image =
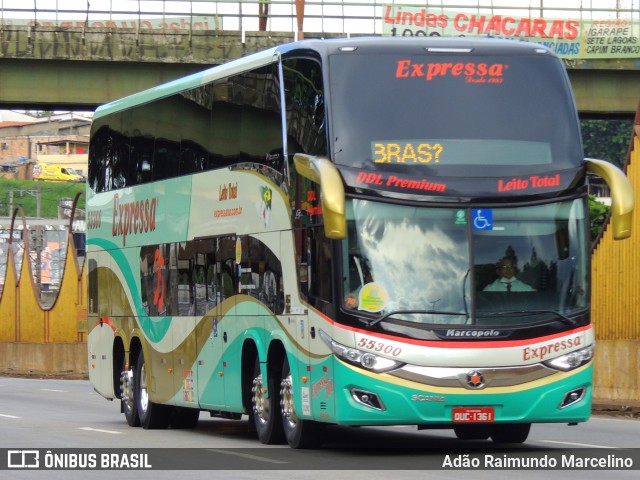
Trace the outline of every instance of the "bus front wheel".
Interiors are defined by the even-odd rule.
[[[487,440],[490,436],[490,431],[487,425],[482,424],[480,425],[475,425],[461,424],[453,427],[454,432],[457,438],[463,440]]]
[[[298,449],[315,448],[321,444],[322,440],[321,432],[323,425],[314,421],[300,419],[297,415],[295,408],[295,401],[292,377],[290,367],[288,360],[285,355],[282,371],[282,376],[280,392],[280,401],[282,418],[285,437],[290,447]]]
[[[529,422],[524,424],[497,424],[491,426],[491,438],[494,443],[524,443],[529,435],[531,425]]]
[[[280,411],[278,407],[279,391],[277,387],[279,384],[279,379],[271,378],[277,375],[270,375],[266,383],[261,373],[259,358],[256,357],[251,392],[251,399],[252,415],[255,426],[256,432],[261,443],[266,444],[279,444],[284,443],[284,435],[282,423],[280,416]]]
[[[195,429],[198,423],[200,411],[194,408],[180,407],[174,407],[173,410],[170,424],[172,429]]]

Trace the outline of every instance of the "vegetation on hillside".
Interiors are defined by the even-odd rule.
[[[10,192],[13,191],[13,203],[14,207],[20,205],[24,210],[27,217],[37,217],[37,195],[40,195],[41,201],[41,209],[40,216],[43,218],[57,218],[59,201],[62,198],[74,198],[79,191],[84,193],[86,186],[84,183],[67,182],[39,182],[27,180],[13,180],[0,178],[0,216],[11,216],[10,207]],[[85,199],[84,195],[80,197],[78,208],[85,209]]]

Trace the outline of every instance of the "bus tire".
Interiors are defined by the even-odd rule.
[[[491,433],[487,425],[465,425],[457,425],[453,427],[454,432],[457,438],[463,440],[485,440],[489,438]]]
[[[251,398],[252,416],[258,438],[262,444],[282,444],[285,440],[279,405],[279,386],[280,382],[279,378],[272,378],[278,375],[271,375],[268,379],[268,387],[269,397],[264,395],[265,384],[261,373],[259,360],[256,356],[251,392]]]
[[[200,410],[194,408],[182,407],[174,407],[171,417],[171,422],[170,424],[172,429],[191,429],[196,428],[199,418]]]
[[[287,356],[285,356],[282,369],[282,376],[280,392],[280,397],[281,415],[283,423],[283,427],[286,440],[290,447],[297,449],[317,448],[322,442],[323,424],[310,420],[303,420],[298,417],[295,408],[295,398],[290,367]]]
[[[529,435],[531,424],[529,423],[525,423],[523,424],[497,424],[491,426],[491,438],[494,443],[508,443],[517,444],[524,443]]]
[[[141,351],[138,358],[137,367],[135,373],[135,386],[136,404],[141,426],[145,429],[157,429],[166,428],[169,424],[171,417],[171,409],[169,406],[155,403],[150,400],[148,392],[146,377],[146,367],[143,352]]]
[[[121,375],[120,390],[122,410],[125,416],[128,425],[132,427],[140,427],[140,422],[136,399],[136,388],[135,384],[136,368],[130,366],[126,371],[125,369],[126,365],[122,365]]]

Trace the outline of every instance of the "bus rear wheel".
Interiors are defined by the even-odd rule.
[[[198,424],[200,411],[194,408],[180,407],[174,407],[172,412],[170,425],[172,429],[191,429],[196,428],[197,424]]]
[[[155,403],[150,400],[147,386],[146,367],[143,352],[140,352],[134,377],[135,381],[136,404],[141,426],[145,429],[158,429],[167,427],[171,419],[171,408],[165,405]]]
[[[136,427],[140,427],[140,421],[138,412],[135,391],[135,374],[136,370],[132,367],[123,366],[120,379],[120,394],[122,409],[129,426]]]
[[[284,443],[284,436],[283,427],[278,406],[279,402],[279,379],[270,378],[265,382],[261,373],[259,360],[256,356],[251,392],[251,398],[252,416],[255,426],[256,432],[261,443],[266,444],[279,444]],[[278,375],[270,375],[271,378]],[[269,395],[264,395],[267,391]]]
[[[280,391],[280,399],[281,413],[285,437],[290,447],[298,449],[315,448],[321,444],[322,440],[322,429],[323,425],[314,421],[300,419],[297,415],[295,408],[295,400],[292,377],[289,363],[287,358],[285,357],[282,369],[282,377]]]
[[[529,435],[531,425],[529,422],[524,424],[496,424],[491,426],[491,438],[494,443],[510,443],[515,444],[524,443]]]

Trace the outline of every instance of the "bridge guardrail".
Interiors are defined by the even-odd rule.
[[[629,8],[611,8],[612,0],[591,0],[587,7],[581,0],[567,0],[560,6],[550,6],[542,0],[530,0],[526,6],[507,5],[508,0],[459,0],[455,3],[438,2],[419,4],[412,0],[401,2],[393,0],[263,0],[231,1],[221,0],[152,2],[148,0],[93,0],[80,9],[85,2],[77,0],[51,0],[41,9],[4,6],[9,0],[0,0],[0,28],[17,25],[36,27],[128,28],[139,30],[224,31],[240,31],[244,42],[246,32],[292,32],[296,38],[304,36],[303,31],[322,32],[326,34],[356,35],[369,34],[377,35],[496,36],[544,43],[564,58],[640,58],[640,5],[635,5],[636,0],[626,0],[618,4]]]

